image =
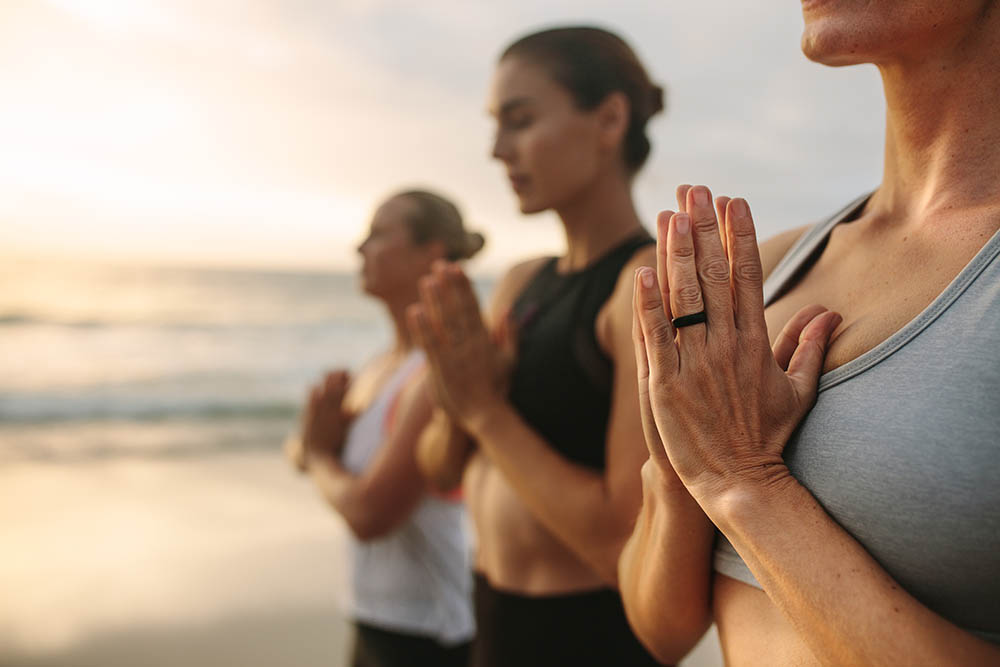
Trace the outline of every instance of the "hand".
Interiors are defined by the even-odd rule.
[[[349,377],[347,371],[336,371],[327,374],[323,381],[311,389],[302,418],[301,431],[301,445],[302,451],[300,469],[307,469],[309,460],[313,456],[326,456],[339,457],[352,417],[343,409],[343,400],[349,384]]]
[[[426,352],[437,403],[457,422],[465,428],[470,419],[505,399],[509,361],[493,341],[482,319],[477,300],[469,280],[458,266],[437,263],[430,275],[423,278],[420,283],[421,301],[408,310],[409,326],[417,342]],[[509,341],[510,335],[500,334]]]
[[[290,464],[300,473],[305,473],[308,469],[305,449],[300,435],[293,433],[286,438],[283,444],[283,451]]]
[[[840,316],[818,305],[804,307],[789,321],[771,350],[764,315],[761,266],[752,217],[744,199],[722,199],[724,222],[720,227],[708,188],[681,186],[677,194],[685,200],[682,213],[666,211],[658,216],[657,270],[639,269],[635,280],[633,329],[639,380],[640,408],[651,459],[659,465],[670,465],[700,504],[741,479],[768,482],[789,476],[782,458],[785,443],[815,400],[818,378],[831,334],[841,321]],[[708,321],[674,330],[671,318],[705,311]]]

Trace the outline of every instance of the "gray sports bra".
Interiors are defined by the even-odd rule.
[[[999,230],[931,304],[878,347],[820,377],[817,402],[790,440],[783,456],[793,475],[817,498],[825,510],[879,562],[907,591],[936,613],[988,641],[1000,644],[1000,234]],[[858,211],[867,199],[867,195],[804,234],[771,274],[764,287],[765,303],[772,303],[822,249],[832,228]],[[725,538],[718,535],[714,570],[760,588],[747,566]]]

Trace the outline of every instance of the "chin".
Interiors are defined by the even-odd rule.
[[[811,61],[828,66],[837,67],[858,64],[865,61],[858,54],[856,44],[850,44],[850,40],[840,36],[829,34],[829,31],[817,30],[815,26],[807,27],[803,33],[801,41],[801,49],[804,55]]]
[[[519,195],[518,200],[519,209],[522,214],[527,215],[539,213],[547,210],[551,207],[545,202],[536,197],[523,196]]]
[[[895,27],[887,26],[888,17],[875,9],[845,7],[838,10],[837,5],[825,11],[805,15],[805,25],[801,40],[801,49],[807,58],[817,63],[836,67],[867,63],[877,60],[880,53],[894,42],[898,42],[905,32],[900,26]]]
[[[362,292],[372,296],[376,296],[377,286],[374,281],[367,277],[362,273],[360,277],[359,285]]]

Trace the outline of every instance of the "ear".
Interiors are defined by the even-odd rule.
[[[442,260],[447,258],[447,250],[445,244],[439,240],[430,240],[421,245],[421,247],[425,254],[429,265],[438,260]]]
[[[596,113],[602,146],[610,150],[616,150],[621,146],[628,128],[630,113],[630,105],[626,95],[618,90],[609,94],[596,109]]]

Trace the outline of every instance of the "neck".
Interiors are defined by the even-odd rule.
[[[567,249],[561,268],[572,271],[582,269],[625,240],[639,233],[642,227],[632,199],[630,184],[616,173],[609,173],[598,179],[570,202],[556,208],[556,212],[561,220],[566,235]]]
[[[885,162],[883,182],[871,205],[875,212],[897,220],[930,221],[947,212],[995,209],[1000,203],[1000,106],[996,103],[1000,90],[1000,12],[993,12],[976,30],[976,34],[966,36],[946,54],[910,62],[880,66],[887,103]]]
[[[416,291],[404,298],[387,300],[384,304],[394,325],[395,341],[392,350],[397,353],[408,353],[413,350],[415,344],[407,326],[406,313],[407,308],[419,300]]]

